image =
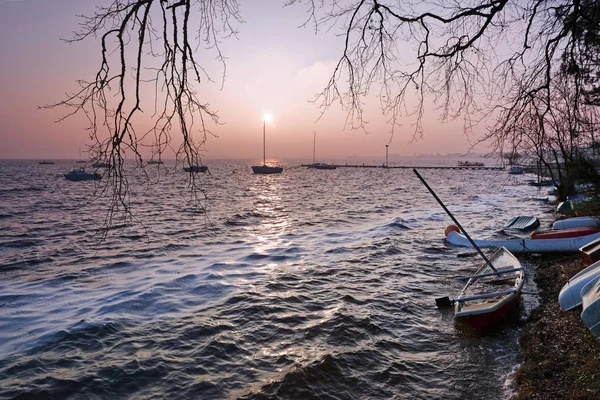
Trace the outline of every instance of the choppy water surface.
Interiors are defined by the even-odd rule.
[[[210,162],[211,173],[201,177],[208,199],[208,220],[191,205],[185,173],[163,173],[147,185],[134,185],[133,211],[143,224],[119,224],[102,243],[95,234],[106,214],[106,202],[86,203],[95,183],[66,181],[61,175],[73,166],[68,162],[40,166],[36,161],[0,161],[0,398],[24,395],[58,398],[236,398],[251,399],[500,398],[510,396],[510,375],[516,364],[518,325],[514,324],[482,337],[455,327],[451,311],[439,311],[433,298],[456,294],[461,286],[452,277],[474,271],[481,261],[474,257],[458,257],[472,250],[446,247],[443,230],[451,221],[409,169],[365,169],[309,170],[289,164],[282,175],[252,175],[248,162]],[[527,199],[539,192],[523,182],[533,176],[510,177],[503,171],[420,170],[424,176],[473,237],[502,237],[501,227],[512,215],[538,215],[545,227],[551,222],[547,206]],[[433,164],[436,160],[413,160],[406,163]],[[530,273],[533,261],[523,260]],[[533,290],[530,277],[526,290]]]

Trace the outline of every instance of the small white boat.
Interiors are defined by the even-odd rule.
[[[99,180],[101,179],[101,175],[95,172],[93,173],[86,172],[83,168],[79,169],[73,169],[71,172],[64,174],[65,179],[72,181],[80,181],[95,180]]]
[[[502,239],[474,240],[475,244],[480,247],[490,247],[494,248],[505,247],[512,252],[525,253],[542,252],[578,252],[579,248],[591,242],[596,239],[600,238],[600,231],[589,235],[565,238],[547,239],[532,239],[528,238],[522,239]],[[452,225],[446,228],[446,243],[453,245],[467,247],[473,247],[467,238],[459,232],[457,227]]]
[[[591,332],[600,341],[600,275],[599,275],[582,288],[581,292],[582,302],[582,308],[581,319]]]
[[[575,217],[557,221],[552,225],[552,229],[558,229],[556,230],[584,227],[596,227],[600,226],[600,219],[594,217],[586,216],[581,217]]]
[[[199,172],[203,173],[208,171],[208,166],[202,165],[191,165],[193,166],[185,167],[183,168],[185,172]]]
[[[455,307],[455,319],[464,321],[476,329],[486,329],[496,324],[506,317],[515,307],[525,280],[524,270],[516,257],[505,248],[501,247],[488,259],[497,271],[492,270],[488,263],[484,263],[475,274],[469,277],[457,278],[462,280],[469,279],[459,294],[457,299],[453,300]]]
[[[600,262],[596,262],[581,271],[569,279],[569,280],[560,291],[558,299],[560,307],[564,310],[570,310],[581,305],[582,301],[581,294],[583,287],[600,275]]]

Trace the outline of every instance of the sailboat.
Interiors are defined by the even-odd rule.
[[[79,147],[79,160],[76,162],[82,164],[82,163],[86,163],[86,161],[81,158],[81,147]]]
[[[314,132],[313,141],[313,161],[312,163],[307,165],[308,168],[321,169],[334,169],[338,168],[334,165],[332,165],[325,163],[316,162],[316,131]]]
[[[274,167],[266,165],[266,117],[263,121],[263,165],[257,166],[252,166],[252,169],[255,174],[270,174],[281,173],[284,169],[281,167]]]

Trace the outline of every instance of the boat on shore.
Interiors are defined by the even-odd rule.
[[[582,301],[581,292],[583,287],[600,275],[600,262],[597,262],[587,267],[569,279],[569,281],[564,285],[559,294],[558,299],[560,307],[564,310],[570,310],[581,305]]]
[[[530,237],[534,240],[563,239],[566,238],[580,237],[595,234],[600,232],[600,230],[596,228],[588,227],[579,227],[577,228],[572,228],[556,230],[537,231],[531,232]]]
[[[86,172],[84,168],[74,169],[69,173],[63,174],[66,179],[70,181],[80,181],[97,180],[101,180],[101,175],[95,172],[93,173]]]
[[[600,239],[597,239],[581,247],[579,251],[582,261],[584,265],[590,265],[600,260]]]
[[[208,166],[202,165],[191,165],[193,166],[185,167],[183,168],[185,172],[198,172],[203,173],[208,171]]]
[[[600,274],[583,287],[581,291],[582,303],[582,308],[581,319],[595,337],[600,341]]]
[[[525,273],[518,259],[506,248],[500,247],[489,259],[490,263],[484,263],[473,276],[457,278],[468,281],[458,295],[453,301],[455,305],[455,320],[463,321],[478,330],[485,330],[500,322],[517,306],[520,293],[525,281]]]
[[[581,217],[574,217],[556,221],[552,226],[552,229],[558,230],[563,229],[575,228],[586,227],[600,227],[600,219],[595,217],[585,216]]]
[[[582,236],[561,238],[539,239],[524,238],[522,239],[474,239],[475,244],[480,247],[488,247],[497,248],[504,247],[511,252],[522,253],[536,253],[557,252],[578,252],[580,248],[596,239],[600,238],[600,232]],[[459,228],[454,225],[451,225],[446,228],[446,243],[457,246],[468,247],[473,247],[467,238],[460,232]]]

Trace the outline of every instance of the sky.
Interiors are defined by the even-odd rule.
[[[342,51],[343,41],[335,32],[316,32],[310,27],[299,27],[306,19],[305,8],[301,6],[284,7],[282,0],[240,0],[244,24],[239,26],[239,37],[226,40],[222,46],[227,59],[227,71],[223,88],[219,69],[212,72],[213,84],[200,87],[201,98],[219,112],[221,125],[210,127],[216,137],[209,137],[204,154],[206,158],[257,159],[262,157],[263,114],[268,113],[274,118],[266,127],[267,157],[275,159],[312,159],[313,135],[316,131],[316,154],[319,161],[341,160],[350,157],[377,157],[385,154],[385,145],[389,144],[389,153],[407,156],[422,153],[465,153],[470,147],[469,140],[463,135],[460,122],[441,124],[434,106],[429,106],[424,117],[424,138],[413,142],[410,121],[405,121],[391,137],[391,126],[379,110],[374,98],[367,103],[367,131],[350,129],[346,124],[346,112],[335,104],[320,118],[321,112],[311,101],[325,86]],[[79,157],[78,151],[89,143],[85,120],[77,115],[60,122],[55,122],[66,110],[45,110],[38,107],[59,101],[77,88],[76,79],[90,79],[97,70],[100,51],[99,41],[91,39],[81,43],[68,44],[60,40],[72,37],[80,21],[76,15],[90,14],[95,5],[111,3],[103,0],[0,0],[0,159],[74,159]],[[485,148],[477,147],[476,151],[485,152]]]

